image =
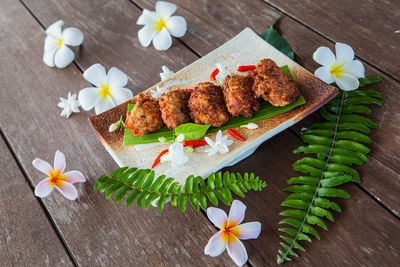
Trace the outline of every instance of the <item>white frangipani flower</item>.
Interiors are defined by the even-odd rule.
[[[217,154],[217,153],[224,154],[228,152],[229,152],[228,146],[232,145],[233,143],[233,141],[228,139],[228,136],[226,135],[223,136],[221,130],[219,130],[216,136],[216,140],[215,142],[208,137],[205,137],[205,140],[210,147],[210,148],[205,149],[204,152],[208,152],[208,155],[211,156]]]
[[[354,60],[354,51],[349,45],[342,43],[335,43],[336,57],[328,47],[323,46],[318,48],[313,55],[313,59],[322,66],[315,71],[315,75],[328,84],[335,82],[340,89],[347,91],[357,89],[359,86],[359,82],[358,78],[362,78],[365,77],[365,70],[363,64],[358,60]]]
[[[44,51],[43,60],[45,64],[51,67],[63,68],[69,65],[74,59],[74,52],[67,46],[79,46],[83,41],[84,37],[81,31],[75,27],[71,27],[67,28],[62,31],[62,27],[64,24],[63,20],[59,20],[48,27],[46,31],[47,36],[44,43]]]
[[[163,155],[161,158],[161,162],[169,161],[171,162],[171,166],[174,168],[180,167],[184,165],[189,159],[185,154],[183,144],[181,143],[175,142],[169,146],[168,154]]]
[[[71,112],[78,113],[80,112],[79,108],[80,104],[78,100],[75,98],[77,97],[76,94],[71,94],[69,91],[67,99],[60,97],[60,101],[62,101],[58,103],[58,107],[62,108],[63,109],[60,115],[69,118],[69,116],[73,113]]]
[[[79,102],[84,110],[91,110],[94,106],[96,114],[98,114],[108,110],[128,100],[134,96],[128,88],[124,88],[128,82],[128,78],[125,73],[114,67],[109,70],[108,74],[106,74],[105,68],[101,65],[97,63],[89,67],[83,74],[85,79],[96,87],[91,87],[80,90],[78,97]]]
[[[226,77],[226,76],[230,75],[230,72],[226,70],[224,66],[220,63],[217,63],[216,66],[217,67],[219,71],[217,75],[215,77],[216,81],[220,82],[221,83],[223,82]]]
[[[162,94],[165,93],[169,92],[168,91],[166,87],[160,87],[158,84],[156,87],[156,90],[150,90],[152,97],[156,99],[160,99]]]
[[[184,18],[180,16],[170,16],[175,12],[178,7],[174,4],[169,2],[161,1],[157,1],[155,8],[155,12],[144,9],[140,17],[138,19],[136,24],[145,26],[141,29],[140,29],[138,33],[138,37],[139,41],[142,46],[148,47],[152,41],[154,47],[158,50],[167,50],[172,44],[172,40],[171,35],[175,37],[183,37],[186,32],[187,28],[186,22]]]
[[[168,79],[174,75],[174,72],[170,70],[167,66],[163,65],[162,67],[162,71],[164,72],[160,73],[161,81],[167,80]]]

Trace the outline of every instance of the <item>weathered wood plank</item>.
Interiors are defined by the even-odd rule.
[[[1,187],[0,192],[0,257],[2,266],[73,266],[65,248],[43,210],[35,197],[29,184],[22,173],[9,150],[3,138],[0,138],[0,168],[2,171],[0,178]]]
[[[327,223],[328,232],[316,226],[322,240],[313,239],[313,243],[303,242],[306,252],[299,252],[301,256],[292,263],[287,265],[300,266],[391,266],[398,264],[400,245],[397,241],[400,237],[400,224],[398,219],[383,208],[354,184],[350,184],[341,187],[351,195],[351,199],[345,200],[336,200],[342,209],[342,213],[332,212],[335,219],[335,223]],[[294,148],[300,145],[300,141],[289,132],[285,131],[262,145],[255,153],[255,155],[230,168],[230,171],[239,172],[250,171],[266,179],[268,186],[262,193],[249,194],[243,201],[247,206],[245,222],[258,221],[262,222],[262,233],[258,239],[245,241],[250,263],[254,266],[272,266],[276,264],[276,256],[280,241],[278,227],[286,227],[277,223],[284,218],[277,214],[285,209],[279,205],[289,194],[281,190],[288,186],[285,179],[300,175],[292,170],[291,165],[299,157],[291,153]]]
[[[56,105],[59,96],[65,97],[68,91],[76,91],[89,85],[83,79],[80,71],[74,65],[61,70],[48,68],[42,62],[44,31],[18,1],[4,0],[0,9],[1,21],[1,35],[11,38],[1,38],[0,42],[2,61],[0,68],[0,76],[3,81],[0,100],[1,109],[9,112],[0,112],[0,126],[31,181],[36,185],[44,177],[30,164],[36,156],[51,162],[57,149],[63,150],[67,159],[67,170],[79,169],[89,178],[85,184],[76,184],[80,197],[75,201],[68,201],[57,192],[42,200],[78,264],[93,266],[110,265],[165,265],[169,266],[182,265],[230,265],[231,261],[226,255],[218,259],[211,258],[204,255],[203,249],[214,229],[204,216],[189,209],[186,214],[181,214],[178,209],[169,207],[160,215],[155,209],[145,210],[133,208],[125,208],[122,204],[117,206],[97,192],[93,192],[93,184],[96,178],[117,168],[117,166],[106,152],[89,127],[87,119],[91,113],[81,113],[66,119],[59,116],[60,110]],[[148,67],[136,64],[137,73],[144,68],[159,66],[159,54],[146,54]],[[119,2],[121,7],[108,16],[119,17],[137,11]],[[108,31],[99,31],[93,42],[108,38]],[[52,18],[52,21],[72,13],[85,12],[78,8]],[[85,46],[88,52],[101,56],[100,54]],[[73,22],[77,19],[70,17],[69,21]],[[144,83],[145,77],[139,80]],[[87,25],[93,24],[86,20]],[[186,57],[183,50],[182,58]],[[97,11],[96,15],[103,14]]]
[[[335,42],[343,42],[352,46],[357,52],[358,56],[399,80],[400,78],[400,50],[398,44],[400,40],[400,35],[393,32],[399,30],[400,10],[400,1],[383,1],[385,0],[371,1],[356,0],[350,1],[337,0],[331,1],[322,1],[316,2],[312,1],[268,0],[263,0],[283,11],[327,38]]]
[[[312,60],[312,54],[318,47],[323,45],[334,48],[333,44],[324,38],[288,17],[282,14],[274,14],[269,5],[260,1],[246,1],[246,9],[229,8],[240,4],[235,1],[224,1],[224,3],[193,1],[179,2],[179,9],[188,21],[188,25],[193,25],[196,30],[189,28],[188,36],[182,39],[201,56],[210,51],[210,46],[217,46],[228,40],[244,27],[249,25],[256,31],[261,32],[265,31],[269,24],[262,23],[253,17],[260,12],[266,21],[266,14],[272,14],[273,18],[283,17],[277,25],[280,31],[289,42],[296,54],[295,60],[303,66],[313,71],[319,66]],[[393,141],[400,130],[400,112],[398,108],[400,102],[399,83],[378,71],[376,68],[366,65],[366,75],[380,74],[386,79],[380,84],[370,87],[382,92],[388,96],[383,107],[373,107],[372,119],[376,121],[381,126],[370,135],[374,142],[371,147],[373,160],[362,167],[361,171],[364,183],[362,185],[367,191],[398,215],[400,214],[400,202],[396,193],[400,188],[400,178],[399,174],[400,158],[397,152],[399,146],[393,146]],[[223,13],[223,18],[234,18],[238,23],[231,27],[227,26],[220,22],[220,15],[207,16],[207,23],[200,23],[211,9],[216,14]],[[153,9],[155,4],[156,0],[149,1],[135,0],[139,7]],[[216,28],[219,32],[218,39],[206,37],[209,32],[214,32]],[[305,121],[296,125],[295,130],[308,125]],[[377,165],[384,175],[372,171]],[[192,44],[192,37],[202,39]],[[357,55],[361,52],[358,47],[354,47]],[[221,5],[227,8],[221,9]],[[195,35],[191,31],[196,31],[196,35]]]

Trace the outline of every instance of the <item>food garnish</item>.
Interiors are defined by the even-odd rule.
[[[229,129],[227,130],[229,134],[240,141],[245,141],[244,137],[242,137],[239,133],[232,129]]]
[[[256,65],[242,65],[244,66],[239,66],[237,69],[237,71],[242,72],[256,69]]]
[[[217,68],[215,69],[214,69],[210,76],[210,80],[213,81],[215,81],[215,78],[218,73],[219,73],[219,69]]]

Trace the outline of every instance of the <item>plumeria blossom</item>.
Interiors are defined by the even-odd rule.
[[[240,200],[234,200],[230,209],[229,218],[222,209],[211,207],[207,209],[207,216],[214,225],[221,230],[212,236],[209,241],[204,250],[204,253],[212,257],[218,257],[226,248],[229,255],[239,267],[247,263],[248,257],[247,252],[244,246],[240,240],[255,239],[258,237],[261,232],[261,223],[257,222],[250,222],[242,224],[241,223],[244,219],[246,207]]]
[[[215,142],[211,139],[209,137],[205,137],[205,140],[210,147],[204,150],[204,152],[208,152],[209,157],[218,153],[224,154],[228,152],[229,152],[228,146],[232,145],[233,141],[228,139],[228,135],[222,135],[222,131],[220,130],[219,130],[216,136],[216,140]]]
[[[160,73],[161,81],[167,80],[168,79],[174,75],[174,72],[170,70],[167,66],[163,65],[162,67],[162,71],[164,72]]]
[[[69,65],[73,61],[75,56],[74,53],[68,46],[78,46],[82,44],[84,38],[83,34],[79,29],[72,27],[67,28],[62,31],[62,27],[64,24],[63,20],[59,20],[48,27],[46,30],[47,37],[46,37],[44,45],[44,51],[43,60],[45,64],[51,67],[63,68]]]
[[[127,75],[115,67],[111,68],[107,74],[104,67],[100,64],[97,63],[89,67],[83,74],[84,78],[96,87],[83,88],[78,95],[79,102],[84,110],[91,110],[94,106],[96,114],[98,114],[108,110],[128,100],[133,97],[132,91],[124,87],[128,84],[128,79]]]
[[[73,184],[79,182],[85,182],[86,179],[81,172],[75,170],[66,172],[64,172],[66,166],[66,162],[64,154],[58,150],[57,150],[55,154],[54,163],[54,168],[47,162],[41,159],[37,158],[32,162],[33,166],[40,171],[49,177],[40,182],[35,188],[35,195],[42,198],[47,197],[55,188],[60,191],[63,196],[70,200],[75,200],[79,194]]]
[[[347,91],[357,89],[359,86],[359,82],[358,78],[362,78],[365,77],[365,70],[363,64],[358,60],[354,60],[354,51],[349,45],[342,43],[335,43],[336,57],[328,47],[323,46],[318,48],[313,55],[313,59],[322,66],[315,71],[315,75],[328,84],[335,82],[340,89]]]
[[[76,97],[77,97],[76,94],[71,94],[69,91],[67,99],[60,97],[60,101],[62,101],[58,103],[58,107],[62,108],[63,109],[60,115],[69,118],[69,116],[73,113],[71,112],[78,113],[80,112],[79,108],[80,104]]]
[[[139,41],[142,46],[148,47],[152,41],[154,46],[158,50],[167,50],[172,44],[172,40],[171,35],[175,37],[183,37],[186,32],[187,28],[186,22],[184,18],[180,16],[170,16],[175,12],[178,7],[174,4],[169,2],[161,1],[157,1],[155,8],[155,12],[150,10],[144,9],[140,17],[138,19],[136,24],[145,26],[141,29],[140,29],[138,33],[138,37]]]
[[[161,161],[163,162],[170,161],[173,168],[176,168],[184,165],[190,159],[185,155],[185,151],[182,143],[175,142],[169,146],[168,154],[166,154],[161,157]]]
[[[230,75],[230,72],[226,70],[224,66],[220,63],[217,63],[216,66],[217,67],[219,71],[217,75],[215,77],[216,81],[220,82],[221,83],[223,82],[226,77],[226,76]]]

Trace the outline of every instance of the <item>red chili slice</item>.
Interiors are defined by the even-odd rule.
[[[184,147],[188,146],[192,146],[195,147],[200,146],[207,145],[207,142],[204,140],[193,140],[191,141],[184,141],[183,144]]]
[[[242,72],[256,69],[256,66],[254,65],[247,65],[243,66],[239,66],[237,69],[237,71]]]
[[[228,133],[235,138],[241,141],[245,141],[245,140],[239,133],[232,129],[228,129]]]
[[[193,93],[194,90],[192,89],[183,89],[187,92]]]
[[[215,78],[218,73],[219,73],[219,69],[217,68],[214,70],[213,71],[210,76],[210,80],[213,81],[215,81]]]
[[[152,170],[160,161],[162,156],[168,152],[170,150],[166,149],[160,152],[160,153],[156,158],[151,167]]]

